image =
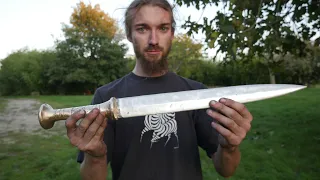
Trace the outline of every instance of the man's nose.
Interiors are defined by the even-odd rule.
[[[151,45],[158,45],[159,41],[157,32],[155,31],[157,30],[152,30],[150,34],[149,43]]]

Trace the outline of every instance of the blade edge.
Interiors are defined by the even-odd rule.
[[[119,103],[120,115],[123,118],[134,117],[154,114],[187,111],[192,110],[209,108],[209,103],[212,99],[218,101],[222,96],[214,96],[207,98],[186,100],[174,101],[174,96],[184,95],[192,91],[181,91],[183,92],[178,92],[158,94],[148,95],[126,98],[119,99]],[[243,103],[253,102],[280,96],[300,90],[306,87],[296,85],[291,87],[267,91],[251,92],[248,93],[227,95],[222,97],[232,99],[238,102]],[[151,105],[149,101],[158,102],[155,100],[162,100],[170,95],[172,100],[173,101],[164,102],[157,104],[156,103]],[[210,89],[203,89],[201,90],[193,90],[192,92],[197,93],[206,92],[210,92]],[[248,87],[248,84],[243,86],[236,86],[239,87]],[[223,88],[227,89],[228,87]]]

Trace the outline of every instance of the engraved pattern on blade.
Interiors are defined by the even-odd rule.
[[[290,93],[301,89],[305,88],[305,86],[286,84],[262,84],[258,85],[244,85],[236,86],[197,90],[168,93],[157,94],[131,97],[119,99],[120,116],[124,118],[129,117],[149,115],[155,114],[166,113],[208,108],[210,100],[218,100],[223,97],[232,99],[238,102],[243,103],[251,102],[275,97]]]

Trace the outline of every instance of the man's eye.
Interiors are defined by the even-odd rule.
[[[164,32],[168,31],[170,29],[167,27],[161,27],[160,30]]]
[[[141,27],[136,29],[138,30],[136,31],[140,32],[144,32],[145,30],[145,28]]]

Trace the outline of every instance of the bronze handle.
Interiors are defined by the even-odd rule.
[[[109,100],[103,103],[92,105],[83,106],[67,108],[58,109],[54,109],[48,104],[42,104],[39,109],[38,118],[40,124],[42,128],[47,129],[49,129],[53,127],[55,122],[61,120],[65,120],[75,112],[80,111],[78,110],[83,110],[87,113],[88,113],[95,108],[101,109],[100,110],[100,112],[105,114],[108,119],[112,119],[116,120],[118,119],[120,115],[118,107],[118,100],[114,97]]]

